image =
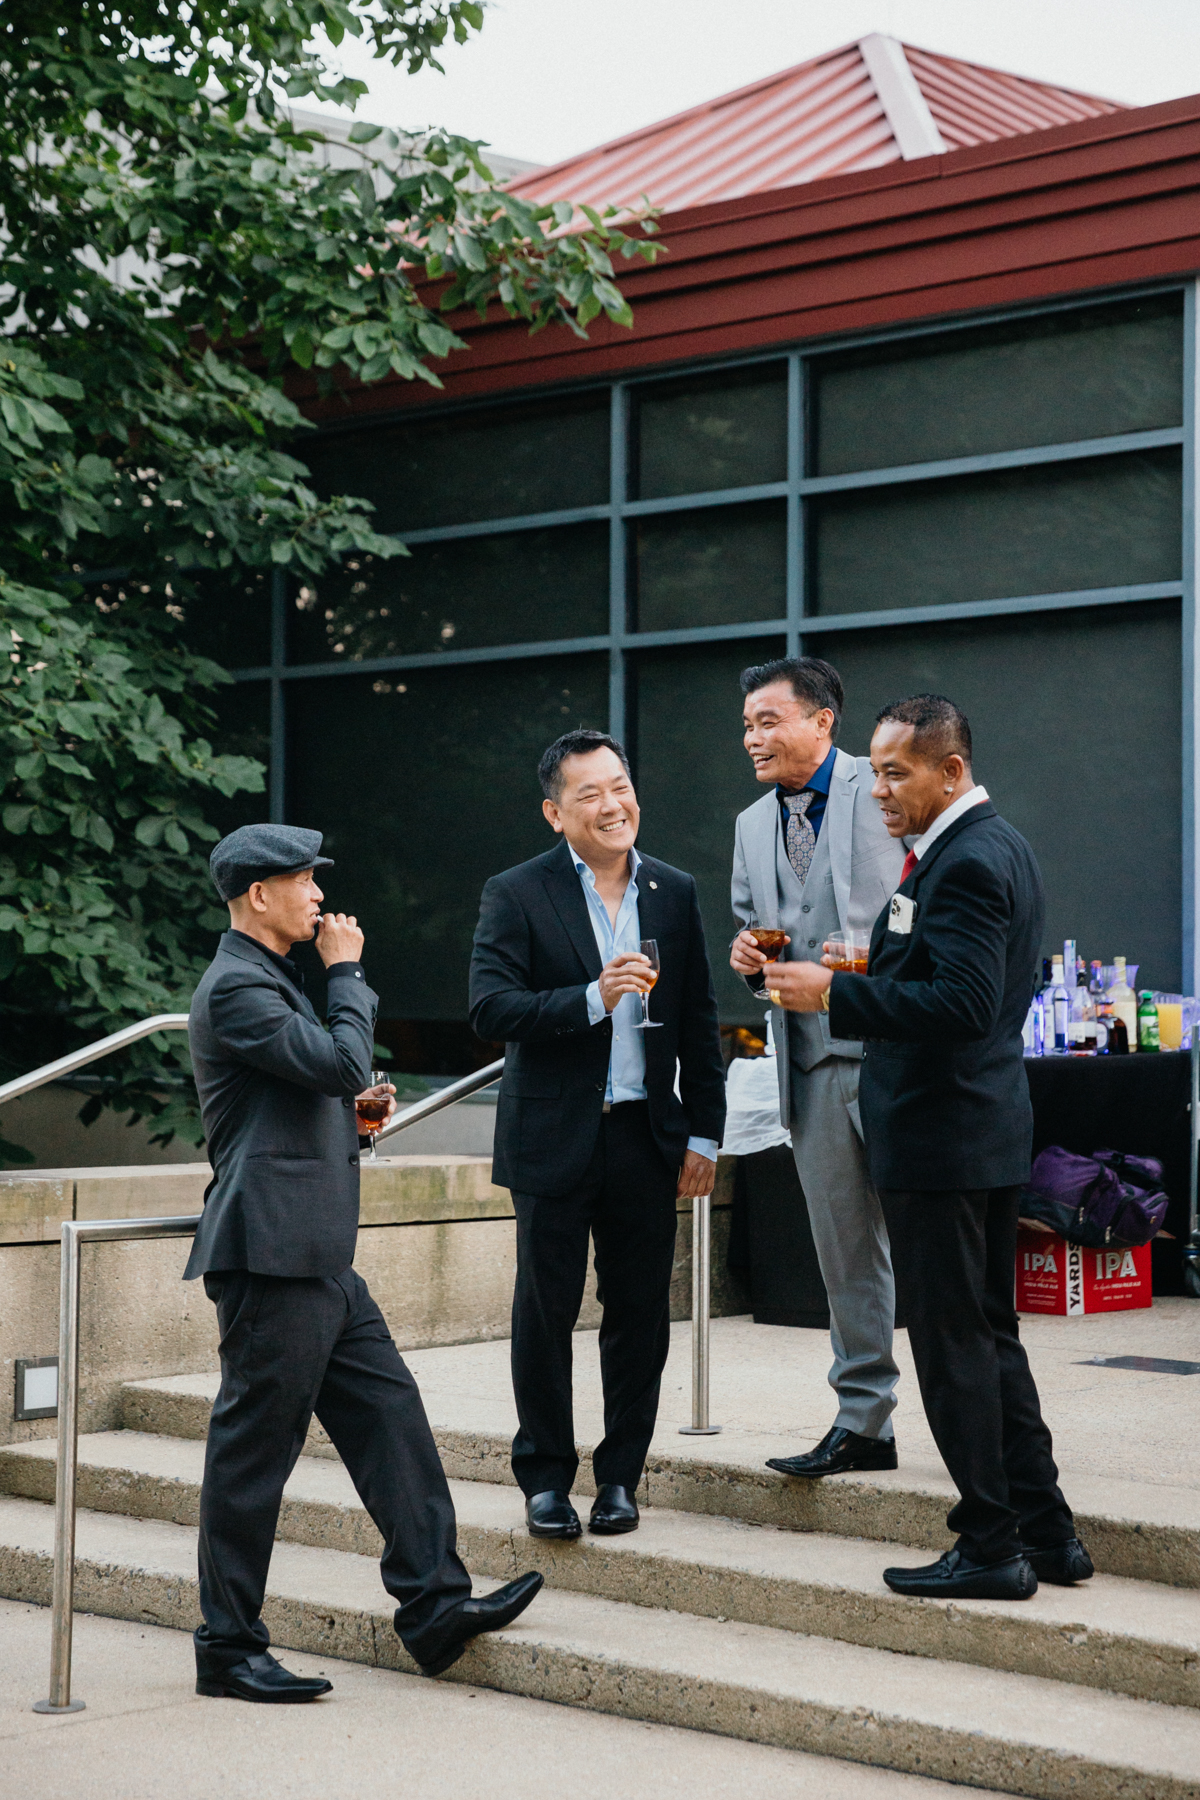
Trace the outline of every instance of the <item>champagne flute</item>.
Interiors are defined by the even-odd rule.
[[[356,1116],[359,1136],[368,1136],[370,1142],[370,1160],[377,1161],[376,1136],[388,1117],[391,1096],[388,1090],[381,1094],[369,1093],[356,1099]],[[385,1070],[371,1070],[371,1089],[388,1088],[391,1076]]]
[[[661,1028],[661,1023],[650,1020],[648,1010],[649,993],[657,981],[660,971],[659,950],[655,939],[640,940],[639,951],[650,962],[651,970],[647,977],[650,987],[641,994],[642,1019],[634,1025],[633,1029],[648,1029]]]

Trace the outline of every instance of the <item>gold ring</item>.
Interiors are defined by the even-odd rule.
[[[768,988],[768,997],[772,1004],[777,1006],[781,1006],[782,1002],[781,990]]]

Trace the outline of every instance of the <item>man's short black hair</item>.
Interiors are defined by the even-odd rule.
[[[969,769],[972,759],[972,736],[968,720],[960,708],[946,696],[925,693],[890,703],[877,714],[876,725],[886,721],[911,725],[913,729],[912,749],[924,762],[939,763],[954,754],[960,755]]]
[[[837,670],[819,657],[779,658],[744,670],[740,678],[741,690],[746,697],[778,681],[788,681],[798,702],[809,704],[813,712],[829,707],[835,714],[830,739],[836,739],[844,704],[843,686]]]
[[[538,776],[544,795],[557,804],[562,794],[564,783],[562,764],[565,758],[575,755],[585,755],[601,748],[608,748],[618,757],[627,775],[631,776],[629,760],[622,744],[606,733],[582,728],[565,733],[546,749],[538,764]]]

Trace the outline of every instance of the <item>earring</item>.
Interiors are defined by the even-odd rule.
[[[952,787],[947,785],[944,789],[945,794],[950,794],[952,791]]]

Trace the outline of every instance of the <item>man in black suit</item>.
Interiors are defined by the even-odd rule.
[[[1032,1112],[1023,1064],[1022,1029],[1033,990],[1045,914],[1040,874],[1030,846],[997,812],[972,776],[970,727],[958,707],[940,695],[920,695],[882,709],[871,746],[875,796],[890,834],[911,844],[897,891],[874,925],[867,975],[788,963],[772,973],[788,1007],[800,1011],[827,1010],[834,1035],[865,1040],[860,1096],[869,1164],[883,1206],[922,1399],[935,1441],[962,1498],[947,1518],[958,1543],[933,1566],[885,1569],[884,1580],[897,1592],[941,1599],[1030,1597],[1041,1579],[1068,1586],[1094,1572],[1058,1483],[1051,1442],[1019,1332],[1013,1290],[1019,1196],[1031,1168]]]
[[[506,1062],[497,1111],[493,1181],[511,1190],[517,1221],[517,1267],[512,1326],[512,1369],[519,1424],[511,1458],[532,1534],[573,1539],[582,1529],[569,1495],[577,1469],[572,1407],[572,1334],[582,1301],[591,1234],[603,1315],[599,1337],[606,1433],[592,1455],[597,1491],[589,1528],[600,1535],[633,1530],[639,1524],[635,1493],[656,1419],[661,1375],[669,1347],[669,1292],[676,1237],[676,1200],[710,1193],[726,1109],[716,1001],[693,878],[634,849],[640,813],[623,748],[605,733],[569,732],[546,751],[539,766],[544,815],[561,841],[553,850],[489,880],[483,893],[471,969],[471,1023],[482,1038],[506,1041]],[[640,946],[648,938],[656,941],[662,969],[657,981]],[[653,988],[651,1029],[640,1029],[640,996]]]
[[[203,1278],[218,1315],[222,1380],[209,1427],[200,1509],[199,1565],[202,1624],[195,1633],[198,1693],[273,1703],[307,1701],[331,1689],[326,1679],[294,1677],[271,1656],[261,1610],[282,1494],[314,1412],[332,1439],[384,1541],[383,1586],[398,1601],[394,1628],[425,1674],[437,1675],[456,1661],[471,1636],[512,1622],[541,1586],[540,1575],[527,1575],[481,1600],[471,1599],[471,1580],[456,1552],[454,1508],[419,1393],[365,1284],[352,1268],[358,1224],[359,1164],[355,1098],[369,1082],[377,1001],[360,964],[364,936],[353,916],[320,914],[315,868],[330,866],[317,831],[257,824],[241,828],[215,846],[209,866],[232,921],[191,1002],[189,1040],[213,1173],[185,1279]],[[328,1031],[323,1030],[287,951],[313,936],[328,977]]]

